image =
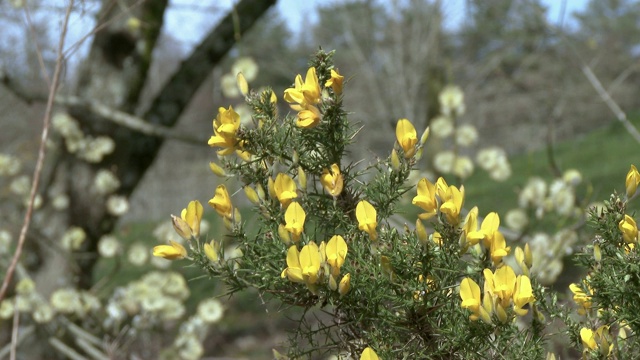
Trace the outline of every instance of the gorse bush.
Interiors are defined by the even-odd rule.
[[[638,346],[634,338],[640,324],[636,309],[640,292],[640,274],[635,247],[639,231],[632,217],[624,213],[626,201],[614,195],[604,209],[592,211],[591,218],[597,233],[594,244],[578,255],[579,262],[590,271],[582,283],[571,285],[576,306],[568,310],[560,308],[557,295],[540,285],[531,269],[536,260],[528,244],[508,244],[500,228],[500,216],[493,211],[480,219],[478,208],[465,203],[465,187],[448,184],[442,176],[434,182],[422,177],[415,185],[408,178],[422,156],[430,130],[419,133],[408,119],[397,120],[395,145],[387,159],[377,159],[367,165],[346,162],[347,147],[357,140],[359,126],[350,122],[342,101],[344,78],[334,67],[331,53],[317,52],[304,78],[297,74],[293,86],[285,91],[284,98],[295,114],[281,117],[277,109],[278,96],[270,89],[252,92],[241,73],[237,84],[252,111],[251,124],[243,125],[232,107],[218,109],[209,144],[217,150],[221,163],[210,163],[212,171],[228,181],[217,187],[209,205],[221,216],[229,232],[203,242],[199,227],[204,210],[199,201],[191,201],[180,217],[172,216],[175,231],[188,243],[189,251],[180,243],[156,246],[154,255],[170,259],[187,258],[211,276],[226,282],[229,295],[250,287],[289,306],[303,308],[297,329],[291,334],[287,357],[294,358],[335,355],[341,358],[382,359],[528,359],[555,358],[548,350],[549,324],[556,318],[564,322],[572,344],[587,358],[628,358]],[[241,187],[257,216],[253,222],[243,221],[238,208],[240,201],[229,194]],[[403,224],[402,198],[408,195],[419,214],[414,225]],[[449,113],[462,113],[462,95],[445,97]],[[628,198],[632,196],[640,178],[634,167],[627,179]]]

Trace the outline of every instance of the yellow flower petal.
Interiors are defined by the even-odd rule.
[[[362,200],[357,204],[356,209],[356,217],[358,221],[359,225],[358,224],[359,229],[368,233],[370,237],[373,241],[377,240],[377,233],[376,229],[377,225],[377,214],[375,209],[367,200]]]
[[[416,150],[415,147],[416,143],[418,142],[417,133],[414,127],[410,121],[406,119],[400,119],[396,126],[396,138],[401,148],[403,149],[405,158],[410,158],[414,155]]]
[[[160,257],[171,260],[182,259],[187,256],[187,252],[185,248],[181,244],[171,241],[170,240],[170,245],[158,245],[153,248],[153,256]]]

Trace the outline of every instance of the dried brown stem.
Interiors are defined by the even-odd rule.
[[[37,160],[33,175],[33,181],[30,192],[29,200],[23,224],[20,233],[16,250],[8,267],[0,291],[0,301],[5,298],[6,294],[22,252],[32,217],[34,207],[34,203],[38,187],[46,153],[46,143],[48,138],[52,111],[57,88],[60,81],[60,76],[64,60],[63,52],[65,39],[68,27],[69,18],[74,4],[74,0],[70,0],[65,15],[58,45],[56,63],[52,81],[50,87],[48,99],[43,120],[43,126]]]

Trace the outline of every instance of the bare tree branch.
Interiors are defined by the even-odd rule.
[[[600,97],[611,110],[619,121],[623,124],[631,136],[640,144],[640,133],[628,119],[625,113],[612,98],[608,92],[604,88],[589,66],[584,63],[581,68],[582,71],[585,75]]]
[[[110,121],[116,124],[145,135],[180,141],[186,143],[203,145],[208,141],[206,137],[191,134],[179,131],[163,126],[150,124],[143,119],[122,111],[113,108],[93,99],[85,99],[78,96],[68,95],[69,96],[56,95],[54,99],[55,104],[70,108],[74,108],[74,111],[87,111],[106,121]],[[0,74],[0,82],[14,94],[27,103],[31,103],[37,101],[46,101],[46,95],[32,94],[28,93],[22,89],[10,78],[4,74]]]
[[[74,4],[74,0],[70,0],[65,15],[58,45],[56,63],[52,81],[50,85],[49,96],[46,107],[43,120],[43,125],[38,156],[33,176],[33,180],[30,192],[28,204],[15,252],[8,268],[0,290],[0,301],[4,299],[22,252],[34,209],[34,203],[37,192],[46,153],[46,144],[48,137],[52,110],[59,82],[64,60],[63,52],[65,39],[71,12]]]

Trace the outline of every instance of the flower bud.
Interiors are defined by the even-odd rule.
[[[422,145],[423,146],[426,142],[428,138],[430,132],[430,128],[428,127],[427,127],[421,136],[420,141],[420,145]]]
[[[390,162],[393,169],[393,170],[398,171],[400,168],[400,161],[396,150],[394,149],[393,148],[391,155],[391,157]]]
[[[298,175],[297,180],[298,178],[299,187],[301,190],[306,191],[307,185],[307,179],[306,174],[301,166],[299,166],[298,169]]]
[[[173,215],[171,215],[172,224],[174,229],[179,236],[185,240],[190,240],[191,238],[191,229],[185,220],[184,220],[180,217]]]
[[[286,229],[284,224],[280,224],[278,228],[278,235],[285,245],[287,245],[291,244],[292,240],[291,240],[289,232]]]
[[[260,201],[258,194],[254,189],[249,186],[245,186],[244,189],[245,194],[250,202],[254,204],[255,205],[259,205]]]
[[[220,177],[225,177],[226,175],[226,173],[224,169],[214,162],[210,162],[209,165],[212,172],[216,175]]]
[[[329,275],[329,288],[333,291],[338,290],[338,284],[334,276],[333,275]]]
[[[238,87],[243,96],[247,96],[249,89],[248,83],[241,71],[237,75],[237,81]]]
[[[344,275],[339,284],[338,289],[340,295],[343,296],[349,292],[351,286],[350,285],[350,273],[346,273],[348,274]]]
[[[419,218],[416,221],[416,233],[419,240],[425,246],[428,240],[428,235],[426,229]]]
[[[210,261],[216,263],[217,263],[219,259],[217,251],[217,246],[214,240],[213,240],[209,243],[205,243],[204,246],[204,250],[205,254]]]

